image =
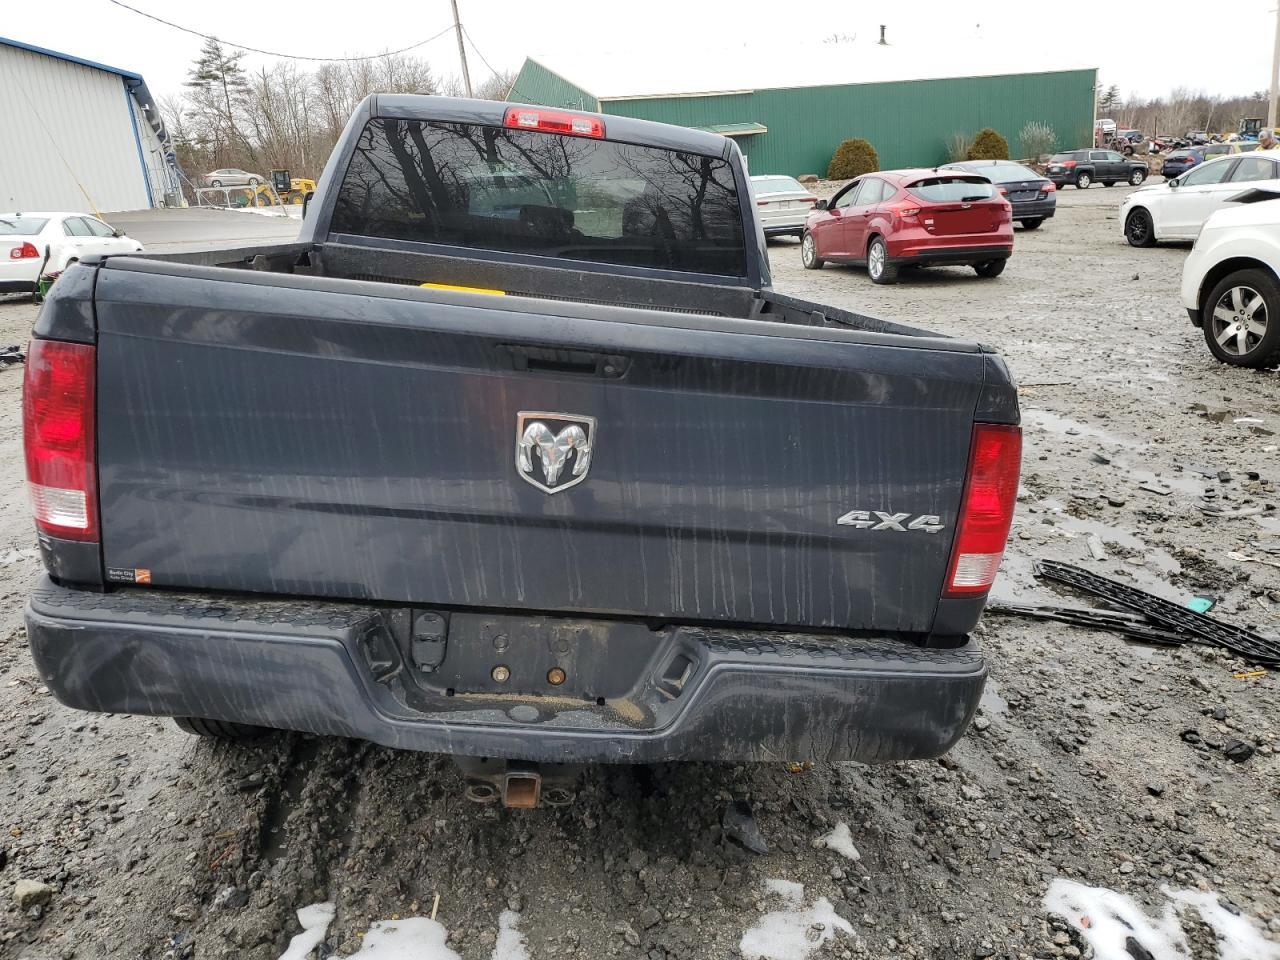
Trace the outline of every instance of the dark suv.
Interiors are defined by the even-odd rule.
[[[1127,159],[1116,151],[1107,149],[1085,149],[1056,154],[1050,159],[1045,175],[1059,187],[1070,183],[1081,189],[1086,189],[1095,182],[1103,182],[1107,187],[1122,181],[1136,186],[1142,183],[1148,175],[1148,167],[1144,161]]]

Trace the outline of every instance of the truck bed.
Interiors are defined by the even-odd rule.
[[[165,254],[147,254],[132,258],[131,262],[148,261],[311,277],[326,277],[416,287],[426,283],[500,291],[521,299],[520,308],[538,308],[528,302],[538,300],[581,305],[629,307],[651,311],[769,321],[797,326],[814,326],[946,341],[945,350],[977,349],[976,345],[891,321],[783,295],[771,289],[755,290],[747,287],[650,278],[603,271],[485,260],[386,248],[389,242],[381,240],[378,246],[353,243],[284,243]],[[590,299],[567,292],[590,290]],[[432,299],[440,290],[431,290],[423,299]],[[646,322],[662,323],[661,318],[649,317]]]

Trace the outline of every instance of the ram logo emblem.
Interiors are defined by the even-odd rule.
[[[585,480],[590,467],[596,432],[596,418],[560,413],[523,411],[518,413],[515,451],[517,471],[522,479],[548,494],[555,494],[571,488]]]

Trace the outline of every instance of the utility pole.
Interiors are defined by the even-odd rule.
[[[455,24],[455,29],[460,59],[464,88],[468,98],[473,97],[473,92],[469,74],[461,24],[459,16],[457,0],[451,0]],[[1278,44],[1280,42],[1280,31],[1277,35]],[[1280,52],[1280,45],[1276,48]]]
[[[1276,27],[1270,76],[1269,89],[1268,116],[1268,127],[1275,131],[1277,124],[1277,97],[1280,92],[1277,86],[1277,74],[1280,70],[1280,6],[1278,6],[1276,14]]]

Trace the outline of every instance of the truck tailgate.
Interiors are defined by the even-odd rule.
[[[99,481],[104,559],[110,581],[381,601],[920,632],[929,631],[945,574],[983,372],[983,356],[974,345],[800,328],[753,321],[645,322],[645,311],[601,307],[599,317],[529,315],[504,298],[436,294],[378,284],[253,276],[214,280],[205,269],[108,263],[97,280]],[[880,529],[836,521],[853,510],[906,516]]]

